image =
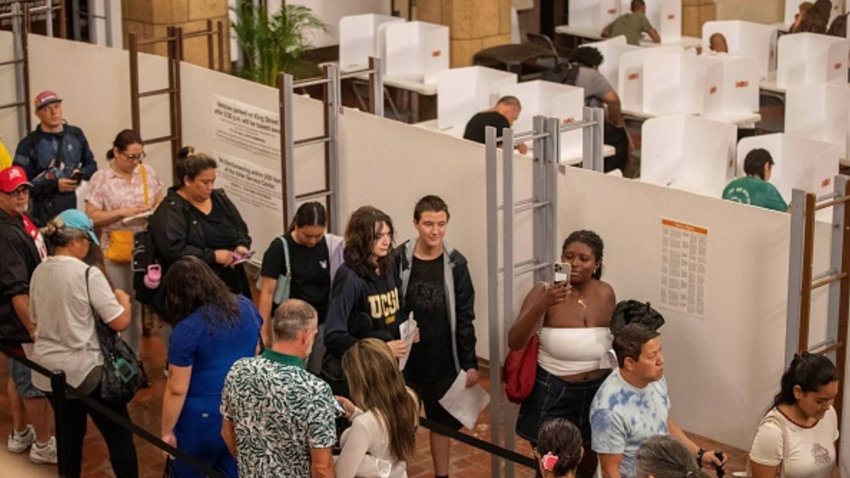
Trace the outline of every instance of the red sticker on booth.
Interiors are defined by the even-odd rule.
[[[823,180],[822,179],[821,186],[822,188],[826,188],[826,187],[830,186],[831,182],[831,178],[827,178]]]
[[[641,77],[639,73],[630,73],[627,77],[628,80],[636,80]]]
[[[840,63],[835,63],[833,67],[836,71],[837,70],[841,69],[843,65],[839,62]]]
[[[431,56],[437,58],[435,57],[440,57],[442,53],[441,50],[436,50],[432,51]]]
[[[674,20],[675,18],[675,14],[671,14],[673,13],[669,14],[668,13],[667,19],[670,20]]]
[[[715,86],[711,86],[709,89],[709,94],[715,94],[717,91],[717,87]]]
[[[617,10],[613,8],[611,8],[607,10],[607,12],[609,15],[613,15],[617,13]]]
[[[746,80],[743,80],[735,82],[735,87],[738,88],[745,88],[749,86],[749,82]]]

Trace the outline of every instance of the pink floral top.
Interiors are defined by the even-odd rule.
[[[145,201],[140,171],[140,167],[144,167],[146,172],[148,188],[148,204],[152,207],[155,203],[155,198],[163,191],[163,185],[152,168],[146,165],[142,164],[133,171],[129,182],[118,174],[110,167],[99,170],[91,177],[88,194],[86,201],[98,210],[109,211],[127,207],[144,205]],[[125,223],[121,220],[103,227],[101,241],[105,250],[108,245],[108,236],[110,231],[117,230],[129,230],[135,232],[139,232],[145,229],[147,222],[146,218]]]

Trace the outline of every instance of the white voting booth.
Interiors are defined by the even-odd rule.
[[[844,85],[822,83],[815,85],[802,85],[789,88],[786,95],[785,116],[785,132],[833,144],[839,148],[839,153],[842,163],[847,164],[848,140],[848,109],[850,105],[850,88]]]
[[[808,0],[785,0],[784,23],[787,27],[794,23],[795,17],[799,11],[799,5]],[[830,25],[834,18],[845,11],[845,0],[831,0],[832,6],[830,17]]]
[[[462,136],[465,125],[475,113],[491,108],[501,96],[501,91],[508,85],[517,84],[517,74],[479,66],[471,66],[443,71],[438,75],[437,116],[437,127],[442,131],[458,136]],[[523,115],[528,114],[523,107]]]
[[[340,40],[337,28],[341,19],[347,16],[371,13],[388,16],[392,14],[390,1],[382,0],[286,0],[285,4],[304,6],[310,8],[317,17],[329,27],[327,32],[319,30],[310,33],[310,40],[315,47],[325,47],[339,44]],[[281,0],[268,0],[267,3],[269,11],[278,11],[282,2]]]
[[[617,86],[617,91],[620,97],[623,110],[638,111],[643,111],[644,60],[649,56],[671,51],[681,52],[684,51],[681,47],[674,46],[649,49],[641,48],[636,50],[624,52],[620,57]]]
[[[516,97],[520,100],[522,107],[520,118],[511,126],[516,133],[533,129],[533,117],[539,115],[557,118],[564,122],[578,121],[582,119],[584,103],[584,93],[582,88],[546,81],[537,80],[504,86],[501,91],[501,96],[511,95]],[[581,162],[582,154],[582,129],[561,134],[561,161],[571,163]]]
[[[586,43],[581,46],[596,48],[603,55],[603,62],[599,65],[598,70],[609,82],[615,89],[618,84],[619,78],[620,59],[623,54],[627,52],[638,50],[640,47],[627,44],[625,36],[621,36],[623,35],[597,42]]]
[[[620,7],[620,0],[572,0],[568,2],[569,24],[572,27],[584,28],[599,32],[622,13]],[[628,8],[623,12],[629,12]]]
[[[660,35],[662,44],[669,43],[679,43],[682,39],[681,31],[682,19],[682,0],[645,0],[646,6],[646,14],[647,18]],[[631,0],[622,0],[621,5],[621,11],[624,13],[630,12]]]
[[[386,47],[385,70],[387,77],[402,78],[422,82],[428,84],[436,84],[439,73],[449,69],[449,27],[420,21],[391,23],[385,25],[385,42]]]
[[[718,85],[722,77],[721,63],[698,57],[690,50],[685,52],[679,51],[668,51],[647,56],[644,60],[643,103],[643,112],[651,116],[658,116],[676,114],[702,114],[708,94],[709,85]]]
[[[832,180],[839,168],[838,148],[833,144],[783,133],[747,137],[740,141],[737,148],[738,166],[737,176],[744,176],[744,159],[751,150],[759,148],[767,149],[775,163],[772,169],[770,181],[779,190],[786,202],[790,204],[793,189],[801,189],[815,194],[819,197],[833,192]],[[824,211],[830,215],[832,211]]]
[[[759,112],[759,85],[760,75],[756,64],[748,59],[724,57],[705,57],[701,59],[720,64],[719,83],[709,83],[704,86],[704,102],[702,114],[706,118],[726,122],[739,123],[742,118],[751,117]]]
[[[791,35],[784,35],[778,39],[778,58],[776,84],[779,88],[787,88],[796,85],[826,82],[833,82],[845,84],[847,80],[847,71],[848,51],[850,51],[850,40],[832,36],[810,33],[799,33]]]
[[[776,70],[776,45],[778,32],[775,27],[756,23],[738,20],[723,20],[721,21],[708,21],[703,25],[702,32],[703,52],[709,52],[709,41],[711,36],[716,33],[722,34],[726,39],[729,50],[729,55],[739,58],[747,59],[754,62],[761,80],[767,79],[769,73]]]
[[[368,68],[368,60],[370,56],[385,59],[385,38],[381,26],[390,23],[402,23],[406,21],[402,18],[375,14],[364,14],[344,17],[339,22],[339,60],[340,70],[349,71]]]
[[[653,118],[644,122],[642,129],[641,181],[674,188],[708,196],[719,197],[727,183],[735,176],[735,151],[736,129],[734,125],[686,115],[673,115]]]

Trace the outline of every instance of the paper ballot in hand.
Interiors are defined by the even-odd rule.
[[[413,343],[413,339],[418,331],[418,326],[413,317],[413,313],[411,312],[408,319],[399,326],[400,335],[400,339],[406,343],[407,351],[405,355],[399,358],[399,369],[403,372],[410,354]]]
[[[450,388],[439,401],[443,408],[464,425],[469,431],[473,429],[480,413],[489,403],[490,398],[486,391],[479,385],[468,388],[466,388],[467,372],[462,370],[460,372]]]

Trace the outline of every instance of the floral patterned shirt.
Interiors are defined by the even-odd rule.
[[[153,169],[145,164],[135,168],[129,182],[122,177],[110,167],[99,170],[93,175],[90,181],[86,201],[94,207],[100,210],[107,211],[129,207],[145,205],[145,199],[140,171],[141,168],[145,168],[148,188],[148,203],[152,208],[155,203],[155,199],[163,190],[163,185]],[[136,220],[127,223],[117,221],[102,228],[102,236],[101,240],[104,250],[108,247],[108,240],[109,232],[116,230],[129,230],[137,233],[145,229],[147,220]]]
[[[303,360],[266,349],[262,356],[241,359],[234,363],[226,378],[222,394],[221,413],[224,418],[232,421],[235,429],[239,476],[243,478],[287,477],[294,478],[311,478],[311,448],[330,448],[335,442],[335,419],[340,408],[326,383],[303,369]]]

